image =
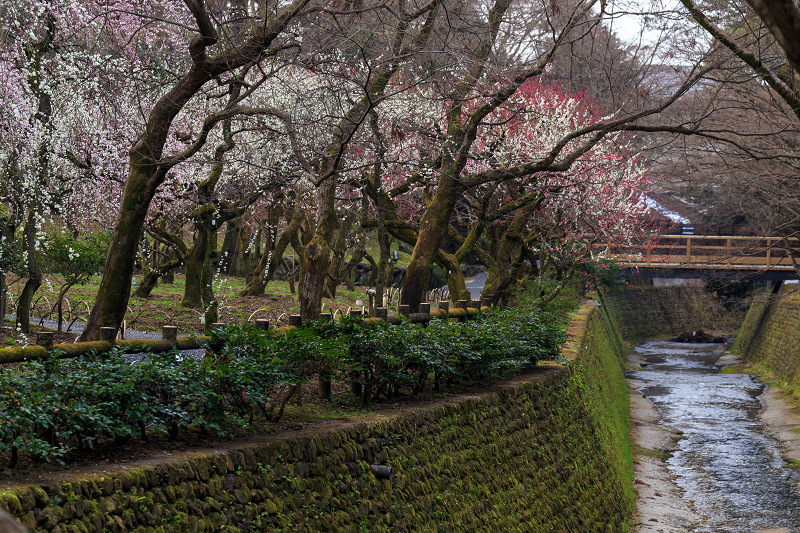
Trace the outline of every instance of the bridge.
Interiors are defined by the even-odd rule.
[[[799,278],[792,262],[792,252],[799,264],[800,239],[776,237],[688,235],[655,235],[646,238],[640,244],[617,250],[608,255],[620,264],[626,277],[653,278],[736,279],[780,281]]]

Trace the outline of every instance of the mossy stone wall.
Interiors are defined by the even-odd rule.
[[[709,293],[703,287],[693,286],[684,286],[648,287],[625,287],[603,292],[602,302],[625,340],[635,342],[647,339],[671,336],[700,329],[724,333],[734,333],[741,322],[742,317],[737,313],[730,313]]]
[[[7,487],[0,495],[0,504],[33,530],[50,532],[199,531],[506,531],[626,531],[632,514],[633,495],[625,386],[619,337],[605,315],[593,305],[582,309],[573,323],[563,355],[576,360],[566,366],[544,365],[537,375],[514,386],[451,403],[298,438],[285,439],[213,455],[199,455],[171,464],[142,468],[48,486]],[[370,464],[389,464],[395,472],[392,480],[377,480],[370,470]]]
[[[746,358],[752,363],[772,374],[781,384],[796,394],[800,392],[800,291],[797,284],[785,285],[775,294],[763,294],[756,297],[747,314],[731,351]]]

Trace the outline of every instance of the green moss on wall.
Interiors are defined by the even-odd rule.
[[[632,513],[633,493],[627,413],[627,392],[622,371],[621,344],[606,316],[591,306],[579,311],[566,350],[575,357],[566,367],[551,365],[524,384],[476,397],[350,427],[214,455],[202,455],[181,462],[74,481],[57,486],[18,488],[0,494],[0,502],[33,530],[66,532],[325,531],[571,531],[626,531]],[[395,470],[392,481],[375,479],[370,464],[387,464]]]
[[[709,293],[699,286],[670,286],[666,287],[624,287],[602,293],[603,304],[614,323],[618,326],[620,335],[627,341],[638,342],[646,339],[673,336],[684,332],[702,329],[726,334],[735,332],[743,317],[736,313],[730,313]]]
[[[800,397],[800,292],[797,284],[783,286],[776,295],[763,294],[755,298],[741,327],[732,351],[746,358],[760,370],[775,378],[782,387]]]

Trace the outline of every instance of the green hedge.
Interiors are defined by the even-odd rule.
[[[42,460],[58,462],[71,447],[92,448],[101,440],[122,442],[134,437],[168,436],[174,439],[190,429],[223,436],[263,420],[277,420],[297,386],[319,376],[351,380],[361,385],[363,403],[400,394],[418,394],[433,380],[464,381],[495,380],[539,360],[553,358],[564,335],[562,324],[551,315],[517,311],[488,313],[468,322],[434,320],[426,327],[410,323],[362,325],[358,319],[318,323],[277,336],[251,327],[230,327],[215,332],[209,345],[220,346],[214,355],[198,361],[174,353],[152,354],[132,366],[122,359],[119,352],[70,360],[57,358],[28,362],[0,373],[0,450],[9,453],[12,467],[23,453]]]

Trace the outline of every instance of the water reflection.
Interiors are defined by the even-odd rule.
[[[662,417],[662,424],[679,431],[684,437],[678,444],[678,449],[668,461],[670,471],[698,512],[707,519],[702,531],[725,532],[746,532],[777,528],[800,532],[800,475],[786,467],[780,456],[777,442],[766,434],[758,418],[762,406],[758,397],[764,390],[764,386],[749,375],[719,374],[715,363],[725,350],[723,345],[693,345],[665,342],[649,342],[637,347],[636,352],[646,363],[645,370],[629,372],[629,376],[642,384],[640,391],[656,406]]]

